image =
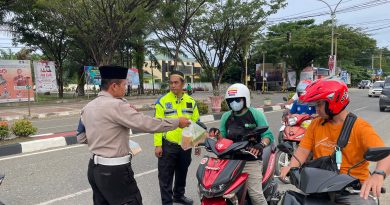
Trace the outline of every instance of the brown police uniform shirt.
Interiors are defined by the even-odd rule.
[[[104,157],[112,158],[115,157],[121,157],[129,154],[130,150],[128,143],[129,139],[129,129],[135,129],[140,131],[153,133],[156,132],[164,132],[176,129],[179,124],[179,119],[157,119],[143,114],[131,108],[129,103],[124,99],[115,98],[108,92],[103,91],[98,93],[98,97],[87,104],[81,111],[81,117],[86,130],[86,134],[84,138],[78,138],[79,143],[87,143],[90,151],[94,154]]]

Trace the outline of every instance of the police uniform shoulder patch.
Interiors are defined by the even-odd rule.
[[[166,110],[167,109],[172,109],[173,107],[171,102],[169,102],[165,103]]]
[[[192,103],[193,102],[187,102],[186,104],[186,108],[193,108]]]

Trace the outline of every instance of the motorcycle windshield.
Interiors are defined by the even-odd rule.
[[[359,180],[351,176],[344,174],[339,174],[335,172],[316,168],[306,167],[301,170],[300,182],[298,188],[307,194],[318,193],[335,192],[344,190],[348,186],[352,186],[358,184]]]

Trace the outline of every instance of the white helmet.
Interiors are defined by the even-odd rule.
[[[225,95],[225,100],[231,98],[241,98],[241,97],[245,98],[246,107],[249,108],[251,104],[250,96],[250,92],[248,88],[248,87],[243,84],[239,83],[236,83],[232,85],[227,89],[227,91]]]

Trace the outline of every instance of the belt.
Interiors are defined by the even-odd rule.
[[[131,155],[127,155],[123,157],[111,158],[107,158],[99,156],[94,154],[91,159],[93,159],[95,165],[100,164],[100,165],[111,166],[123,165],[129,163],[131,160]]]

